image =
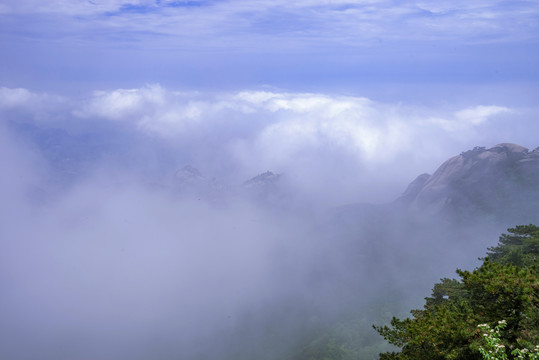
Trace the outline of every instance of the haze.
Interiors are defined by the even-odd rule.
[[[399,197],[416,175],[433,172],[445,159],[475,147],[510,142],[532,149],[538,147],[539,5],[532,1],[455,1],[443,6],[433,1],[210,1],[68,1],[5,0],[0,6],[0,262],[0,357],[8,359],[279,359],[289,357],[306,327],[320,327],[352,308],[363,309],[383,294],[399,294],[405,306],[420,303],[432,284],[458,267],[473,267],[507,224],[440,231],[438,220],[423,219],[420,231],[405,224],[389,223],[375,252],[366,250],[377,230],[358,222],[345,230],[335,216],[344,205],[361,203],[386,204]],[[280,175],[277,185],[249,188],[244,182],[267,171]],[[463,254],[453,241],[477,241]],[[353,241],[365,245],[365,252],[347,253]],[[198,175],[186,182],[184,169],[197,169]]]

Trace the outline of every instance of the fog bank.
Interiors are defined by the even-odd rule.
[[[0,173],[0,275],[1,355],[10,359],[48,359],[249,358],[263,349],[268,359],[283,357],[311,333],[354,309],[360,312],[380,297],[410,302],[419,301],[437,278],[451,275],[455,267],[473,266],[486,247],[494,244],[500,230],[477,225],[461,230],[438,218],[407,219],[384,205],[356,205],[361,202],[383,204],[396,199],[419,173],[434,171],[444,160],[474,146],[509,141],[533,148],[537,127],[532,110],[480,103],[462,108],[436,109],[414,105],[380,103],[367,98],[324,94],[251,91],[228,93],[177,92],[154,84],[139,88],[98,91],[78,99],[3,87],[0,92],[0,158],[5,170]],[[244,182],[268,170],[274,174],[249,183]]]

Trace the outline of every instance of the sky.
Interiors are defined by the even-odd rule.
[[[393,91],[402,96],[408,92],[402,85],[423,87],[450,86],[492,86],[498,90],[517,84],[536,84],[538,77],[537,64],[538,4],[534,1],[455,1],[445,4],[435,1],[281,1],[103,1],[55,1],[46,3],[29,0],[16,1],[6,0],[0,7],[2,56],[0,79],[6,87],[22,87],[42,91],[76,92],[95,89],[136,88],[150,82],[173,88],[234,90],[264,86],[274,86],[294,91],[343,92],[364,95],[363,89],[395,100]],[[428,95],[430,91],[415,89],[414,100]]]
[[[360,202],[383,203],[394,201],[417,175],[434,172],[446,159],[477,146],[489,147],[509,141],[533,149],[539,147],[539,1],[456,0],[452,1],[341,0],[86,0],[1,0],[0,5],[0,165],[0,278],[0,355],[12,359],[181,358],[179,347],[219,332],[218,325],[233,332],[247,309],[259,309],[276,299],[338,297],[339,279],[356,280],[332,242],[322,235],[311,211]],[[206,185],[235,192],[247,180],[268,170],[282,175],[283,192],[293,204],[282,214],[246,199],[221,203],[183,197],[176,192],[177,171],[187,165],[197,168]],[[484,255],[485,240],[466,254],[426,242],[432,252],[412,252],[403,262],[415,266],[413,274],[428,274],[425,286]],[[359,274],[358,284],[375,293],[370,277]],[[396,265],[388,277],[405,277],[406,271]],[[402,229],[386,229],[400,238]],[[428,269],[418,266],[432,257]],[[392,261],[372,258],[378,264]]]

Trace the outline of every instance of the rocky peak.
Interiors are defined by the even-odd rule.
[[[414,209],[428,209],[435,212],[449,210],[465,214],[469,212],[499,213],[506,209],[522,207],[522,210],[532,211],[539,205],[539,151],[535,150],[531,152],[526,148],[515,144],[503,143],[488,149],[484,147],[477,147],[452,158],[443,163],[431,176],[422,175],[412,182],[399,200],[408,204]],[[521,206],[520,201],[529,204],[538,204],[533,206]]]
[[[245,194],[252,199],[263,203],[267,205],[282,206],[285,202],[286,197],[282,182],[282,175],[274,173],[270,171],[266,171],[248,180],[243,183],[243,189],[245,190]]]
[[[244,186],[247,188],[259,188],[272,187],[276,185],[279,180],[281,176],[280,174],[275,174],[269,171],[267,171],[254,177],[244,182]]]

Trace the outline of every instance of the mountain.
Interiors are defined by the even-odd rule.
[[[222,195],[223,187],[215,178],[208,178],[202,175],[202,173],[196,168],[190,165],[187,165],[176,171],[173,178],[173,189],[177,195],[200,198],[215,200]]]
[[[245,181],[240,185],[225,185],[221,183],[214,177],[210,178],[205,176],[196,168],[190,165],[186,165],[174,173],[172,180],[172,189],[177,196],[184,197],[193,197],[213,201],[246,197],[250,199],[266,205],[275,205],[283,203],[285,196],[281,185],[282,175],[267,171]]]
[[[501,143],[489,149],[478,147],[451,158],[442,164],[432,175],[422,174],[411,183],[403,194],[397,201],[412,210],[434,214],[445,214],[458,219],[464,219],[477,215],[490,217],[495,220],[503,219],[508,220],[516,220],[520,223],[535,220],[539,211],[539,148],[531,151],[524,147],[515,144]]]
[[[289,196],[285,193],[282,181],[284,177],[280,174],[276,174],[270,171],[266,171],[244,182],[242,187],[245,194],[251,199],[266,205],[275,206],[281,206],[286,204]]]
[[[118,129],[106,124],[92,123],[92,129],[85,130],[72,128],[67,130],[63,128],[28,122],[8,121],[8,130],[15,140],[37,151],[51,171],[49,181],[60,188],[73,185],[94,175],[96,170],[115,171],[126,171],[131,174],[135,174],[146,182],[156,183],[169,173],[169,169],[176,163],[176,159],[167,147],[150,137],[132,132],[128,134],[122,129]]]
[[[23,141],[27,141],[38,149],[56,172],[56,176],[55,180],[64,184],[69,183],[77,179],[88,171],[90,166],[98,159],[103,158],[106,154],[111,152],[115,149],[113,144],[109,139],[101,138],[94,134],[74,135],[69,133],[65,130],[60,128],[43,128],[30,123],[9,122],[10,129]]]
[[[343,251],[342,262],[348,266],[370,264],[368,269],[362,269],[357,271],[371,271],[378,266],[381,273],[389,266],[405,263],[409,274],[411,264],[423,264],[418,269],[417,277],[421,277],[421,271],[431,268],[440,271],[445,261],[444,256],[450,256],[464,264],[473,263],[483,249],[492,245],[491,240],[510,226],[539,222],[539,148],[531,151],[519,145],[505,143],[489,148],[478,147],[446,160],[432,175],[420,174],[396,201],[385,204],[353,204],[333,209],[327,221],[328,236],[336,247]],[[371,258],[383,259],[376,266],[367,262]],[[459,251],[465,242],[467,250],[465,254]],[[392,280],[391,273],[387,279],[388,285]],[[454,251],[453,255],[448,255],[448,251]]]
[[[331,256],[338,259],[338,266],[348,270],[338,278],[340,297],[356,304],[369,298],[377,304],[370,307],[363,306],[361,312],[350,312],[321,335],[313,336],[311,341],[298,352],[294,360],[337,358],[378,359],[380,342],[365,332],[370,309],[384,311],[389,308],[394,314],[403,311],[401,305],[410,300],[411,307],[418,308],[421,298],[430,293],[432,280],[453,277],[455,264],[462,268],[474,268],[486,248],[492,247],[500,233],[517,224],[539,223],[539,148],[532,151],[519,145],[503,143],[490,148],[477,147],[446,160],[433,174],[422,174],[410,183],[402,195],[396,201],[386,204],[352,204],[335,209],[325,228],[329,244],[327,257],[318,261],[325,266],[326,276],[331,275]],[[375,322],[390,322],[381,313],[373,316]],[[348,302],[344,301],[338,305],[344,310]],[[420,294],[415,300],[411,294]]]
[[[258,175],[244,182],[244,187],[250,189],[272,189],[276,187],[278,182],[281,177],[281,174],[275,174],[267,170],[266,172]]]

